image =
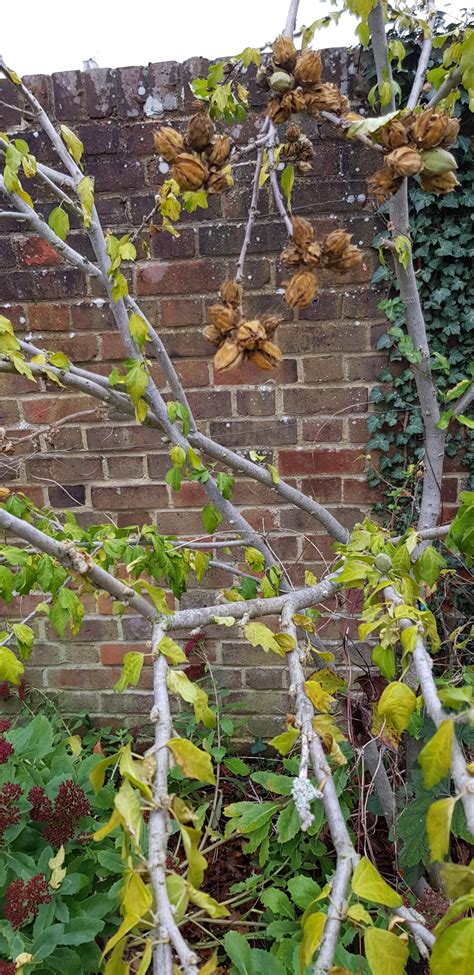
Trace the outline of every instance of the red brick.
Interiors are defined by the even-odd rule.
[[[206,320],[201,299],[190,299],[179,297],[175,298],[163,298],[160,303],[161,315],[161,324],[165,326],[170,326],[174,327],[179,326],[202,325]]]
[[[137,285],[138,293],[144,295],[164,295],[209,292],[217,291],[220,282],[225,279],[225,268],[222,262],[201,260],[186,261],[162,262],[157,263],[151,262],[137,271]]]
[[[313,445],[316,443],[338,443],[342,440],[343,428],[343,423],[342,419],[335,419],[331,417],[324,417],[320,416],[302,420],[302,441],[307,442]]]
[[[336,355],[307,357],[303,360],[304,381],[308,383],[325,383],[341,380],[343,377],[343,364],[341,354]]]
[[[380,312],[378,306],[383,297],[383,293],[379,290],[375,289],[361,289],[344,295],[343,308],[343,316],[346,318],[375,318],[379,316]]]
[[[213,385],[228,385],[233,387],[239,385],[249,385],[254,386],[266,381],[267,377],[263,378],[264,373],[250,361],[248,361],[241,366],[229,372],[213,372],[212,379]],[[296,382],[297,378],[297,367],[295,359],[284,359],[280,366],[270,374],[273,380],[277,386]]]
[[[191,408],[196,418],[206,418],[227,417],[231,415],[231,396],[230,392],[222,390],[210,390],[189,393],[188,400]]]
[[[349,417],[347,423],[348,421],[349,440],[352,442],[366,444],[368,439],[367,421],[367,417]]]
[[[110,329],[114,327],[114,320],[112,312],[107,303],[99,300],[99,304],[93,301],[83,301],[77,304],[71,305],[71,311],[72,325],[73,329],[81,331],[88,330],[95,332]]]
[[[48,688],[83,688],[85,687],[96,690],[107,689],[113,689],[114,684],[120,675],[120,670],[115,671],[105,670],[100,667],[93,669],[82,667],[60,669],[49,667],[47,671]]]
[[[157,449],[161,444],[160,431],[146,426],[131,425],[127,426],[123,425],[111,427],[103,426],[87,430],[87,441],[89,449],[107,452],[118,450],[124,451],[129,449],[140,448]]]
[[[69,331],[70,327],[69,320],[69,308],[67,304],[62,305],[57,303],[38,303],[27,306],[28,322],[31,329],[35,331],[46,332],[56,331],[61,332]]]
[[[61,333],[59,336],[56,332],[51,335],[46,335],[42,333],[42,345],[52,351],[61,351],[76,364],[92,361],[97,355],[98,350],[97,343],[97,338],[94,334],[81,333],[72,335]]]
[[[299,474],[308,475],[325,473],[329,474],[362,473],[364,460],[359,450],[321,448],[309,450],[279,450],[279,472],[284,475],[288,474],[294,476]]]
[[[278,343],[284,352],[295,354],[312,354],[316,352],[325,353],[348,351],[360,352],[365,349],[368,337],[365,327],[360,324],[333,323],[325,321],[309,325],[301,323],[296,327],[292,325],[280,325],[277,335]]]
[[[104,643],[100,648],[100,655],[101,663],[108,666],[117,666],[122,665],[124,654],[128,652],[137,652],[146,653],[148,648],[146,643]],[[145,658],[144,665],[150,664],[150,658]]]
[[[92,507],[101,510],[133,510],[137,508],[160,508],[167,507],[167,492],[164,486],[143,484],[135,486],[109,486],[93,487],[91,493]]]
[[[26,462],[27,477],[55,480],[66,485],[76,484],[82,481],[103,480],[103,471],[102,458],[89,456],[83,457],[68,456],[64,457],[56,456],[42,456],[37,454],[34,458]]]
[[[153,256],[162,260],[175,259],[181,259],[189,257],[193,257],[196,252],[196,237],[194,229],[190,228],[182,228],[179,232],[179,237],[175,237],[169,233],[161,232],[153,235],[151,239],[151,248]]]
[[[285,390],[283,396],[283,407],[285,412],[291,415],[298,414],[306,416],[319,413],[330,414],[341,412],[360,412],[367,409],[368,390],[363,387],[348,387],[302,388]]]
[[[284,420],[276,417],[271,420],[259,419],[243,421],[235,420],[225,422],[221,421],[211,422],[211,436],[223,445],[231,447],[238,446],[258,447],[266,449],[270,445],[297,443],[297,433],[296,420],[288,418]]]
[[[131,479],[139,481],[143,480],[144,474],[144,455],[132,454],[134,455],[115,455],[107,458],[107,468],[109,478],[115,480],[127,480]]]
[[[387,357],[383,355],[373,355],[367,356],[345,356],[347,375],[348,380],[365,380],[373,382],[377,381],[382,368],[386,365]]]
[[[91,401],[90,397],[82,396],[76,396],[72,397],[62,392],[51,396],[37,399],[29,398],[25,399],[23,403],[23,410],[26,418],[29,423],[38,424],[43,424],[52,423],[71,415],[91,408]]]
[[[48,492],[49,504],[54,508],[72,508],[84,506],[86,499],[86,490],[84,484],[75,484],[64,487],[59,485],[55,485],[48,487]]]
[[[304,493],[315,500],[322,503],[334,502],[342,500],[342,483],[341,478],[333,477],[317,477],[313,478],[306,478],[302,480],[301,488]]]
[[[345,503],[351,503],[374,504],[378,499],[378,495],[377,490],[370,488],[366,479],[343,478],[343,489],[344,495],[343,499]]]
[[[20,241],[18,245],[18,251],[20,263],[29,266],[35,266],[54,265],[60,263],[61,258],[58,252],[48,242],[37,236],[33,236]]]
[[[275,391],[273,381],[269,384],[264,384],[253,390],[237,390],[237,410],[239,414],[247,416],[270,416],[275,414]]]

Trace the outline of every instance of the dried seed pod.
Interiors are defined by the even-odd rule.
[[[291,114],[297,114],[304,111],[305,107],[305,97],[302,91],[298,90],[293,90],[284,95],[282,101],[285,106],[289,108]]]
[[[269,73],[265,65],[260,65],[257,70],[256,77],[256,82],[257,86],[263,90],[268,90],[270,86],[269,77]]]
[[[312,90],[305,93],[305,104],[306,110],[309,115],[315,115],[322,111],[328,111],[341,114],[345,104],[343,97],[335,84],[327,83],[316,85]]]
[[[215,328],[220,333],[224,334],[229,332],[236,327],[237,321],[235,311],[226,305],[215,304],[210,306],[208,309],[208,316],[209,324]]]
[[[291,107],[285,106],[280,98],[271,98],[267,105],[267,112],[272,122],[276,125],[278,125],[288,120],[291,114]]]
[[[305,175],[312,171],[312,163],[308,161],[303,160],[299,160],[296,164],[296,168],[298,173],[302,175]]]
[[[212,325],[208,325],[203,330],[203,334],[206,339],[215,346],[217,347],[221,344],[222,340],[222,334]]]
[[[329,233],[323,240],[322,249],[323,257],[326,263],[330,264],[332,261],[337,260],[342,256],[345,250],[349,247],[352,235],[342,229],[338,229]]]
[[[182,190],[188,190],[193,191],[201,188],[208,176],[208,171],[206,167],[199,157],[190,153],[179,153],[174,162],[171,173],[172,178],[174,178]]]
[[[446,124],[445,134],[439,146],[448,147],[454,144],[459,133],[460,127],[460,120],[457,118],[449,117]]]
[[[155,148],[165,161],[169,163],[174,162],[175,158],[184,149],[184,141],[182,136],[178,131],[171,127],[161,127],[153,136]]]
[[[318,290],[318,280],[312,272],[300,270],[296,272],[286,285],[285,298],[286,303],[291,307],[303,308],[308,306],[312,302],[316,295]]]
[[[273,56],[273,60],[275,64],[284,68],[290,71],[295,67],[297,52],[293,40],[290,38],[280,35],[274,42],[272,46]]]
[[[350,102],[347,96],[341,94],[341,101],[340,105],[339,114],[345,118],[349,114],[350,110]]]
[[[208,148],[206,154],[209,161],[210,165],[220,167],[227,161],[230,155],[232,147],[232,142],[229,136],[225,135],[217,135],[213,140],[211,144]]]
[[[260,344],[258,348],[251,352],[250,357],[252,361],[258,367],[262,369],[269,370],[275,368],[281,363],[283,356],[280,348],[270,341],[266,340]]]
[[[301,249],[303,249],[309,245],[315,238],[315,231],[310,221],[302,217],[297,217],[292,218],[292,232],[291,239],[294,244]]]
[[[207,186],[208,193],[223,193],[233,185],[233,179],[230,172],[230,167],[226,167],[211,173],[208,179]]]
[[[291,123],[288,127],[286,133],[286,138],[288,142],[293,143],[298,141],[301,135],[301,130],[299,126],[295,123]]]
[[[248,350],[252,350],[256,348],[257,344],[266,338],[265,329],[259,320],[243,321],[238,327],[236,339],[240,348]]]
[[[227,339],[218,350],[215,355],[213,360],[215,371],[221,371],[238,367],[242,362],[244,358],[244,353],[233,340]]]
[[[349,245],[344,251],[340,258],[329,263],[329,267],[338,273],[345,273],[351,268],[358,265],[362,260],[362,252],[354,245]]]
[[[420,181],[422,189],[427,193],[442,194],[454,191],[458,185],[460,185],[454,172],[449,171],[436,175],[422,172],[420,176]]]
[[[423,172],[433,175],[440,175],[446,172],[457,170],[457,163],[454,156],[447,150],[438,146],[437,148],[422,151],[421,155]]]
[[[283,251],[281,257],[282,262],[285,266],[290,267],[295,267],[299,265],[302,261],[302,255],[300,249],[290,243]]]
[[[265,333],[267,339],[271,339],[273,336],[277,328],[281,322],[281,318],[275,315],[270,314],[262,316],[261,323],[264,329]]]
[[[420,172],[423,167],[423,161],[419,152],[415,149],[409,146],[402,146],[391,151],[385,158],[385,164],[397,174],[402,177],[406,177],[414,175]]]
[[[410,135],[420,148],[425,149],[430,149],[443,144],[449,144],[456,139],[459,129],[459,121],[450,117],[447,113],[443,112],[439,113],[432,109],[428,109],[416,117],[410,128]]]
[[[195,104],[198,110],[189,121],[186,132],[186,142],[187,146],[196,151],[203,151],[211,141],[215,131],[215,127],[209,116],[204,103],[200,102]]]
[[[319,266],[321,261],[321,245],[316,241],[311,242],[303,252],[303,264],[310,266]]]
[[[306,89],[310,88],[319,83],[321,77],[322,67],[321,57],[319,52],[307,48],[298,55],[294,75],[296,83]]]
[[[382,204],[396,192],[400,187],[402,182],[402,178],[398,176],[391,170],[387,168],[375,171],[367,181],[370,195],[374,197],[378,204]]]
[[[392,119],[389,123],[377,130],[376,137],[379,143],[388,150],[392,150],[408,144],[408,134],[406,128],[399,119]]]
[[[222,300],[234,308],[237,308],[241,303],[243,295],[243,286],[234,280],[227,280],[220,285],[220,293]]]
[[[293,85],[293,79],[291,75],[286,72],[281,70],[276,70],[270,77],[270,88],[275,92],[279,94],[283,94],[289,91]]]

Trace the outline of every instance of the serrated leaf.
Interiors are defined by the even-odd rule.
[[[269,908],[273,914],[293,920],[295,916],[294,909],[286,893],[282,890],[278,888],[268,888],[261,894],[261,900],[265,907]]]
[[[335,698],[325,690],[323,688],[321,684],[316,680],[311,679],[305,682],[304,686],[305,692],[307,696],[313,705],[319,712],[326,713],[330,712],[332,706],[335,702]]]
[[[426,818],[426,827],[430,848],[430,862],[442,861],[449,851],[451,822],[456,802],[455,796],[432,802],[428,810]]]
[[[442,568],[446,567],[446,561],[440,553],[432,546],[427,546],[418,560],[416,564],[419,569],[420,575],[422,580],[427,583],[430,587],[434,585],[440,574]]]
[[[12,630],[15,636],[19,653],[22,658],[26,660],[29,658],[33,646],[35,635],[33,630],[27,624],[21,623],[16,623],[12,625]]]
[[[203,891],[196,890],[191,884],[187,883],[186,885],[190,902],[205,911],[211,918],[221,918],[229,916],[229,910],[224,905],[220,904],[208,894]]]
[[[169,670],[167,676],[167,685],[169,690],[173,693],[178,694],[185,702],[193,704],[195,716],[197,721],[202,721],[209,728],[214,728],[216,723],[215,715],[210,709],[208,705],[208,697],[205,691],[197,685],[191,681],[183,671]]]
[[[365,953],[371,969],[372,975],[403,975],[409,954],[409,946],[393,933],[379,928],[369,927],[364,932],[364,941]]]
[[[380,875],[375,867],[366,857],[363,856],[355,868],[352,879],[352,889],[354,894],[363,900],[393,908],[400,907],[403,903],[403,898],[390,886],[385,881]]]
[[[349,907],[347,911],[347,915],[349,918],[357,923],[360,923],[366,925],[372,925],[373,923],[372,919],[370,915],[366,909],[360,903],[355,903]]]
[[[253,647],[261,647],[266,652],[270,651],[284,657],[284,651],[276,640],[275,635],[268,627],[261,623],[249,622],[243,628],[244,636]]]
[[[418,756],[418,761],[422,769],[425,788],[430,789],[443,778],[449,774],[452,756],[452,751],[454,736],[454,722],[449,719],[442,722],[435,733],[422,749]]]
[[[466,865],[456,864],[448,862],[440,865],[439,869],[445,891],[447,896],[450,900],[469,893],[474,890],[474,864],[471,860],[471,865]]]
[[[175,760],[189,778],[196,779],[206,784],[215,785],[215,777],[210,756],[188,740],[177,738],[169,740],[167,744]]]

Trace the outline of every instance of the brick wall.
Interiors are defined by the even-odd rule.
[[[331,132],[322,131],[316,145],[313,173],[297,179],[294,193],[295,211],[312,218],[321,234],[343,224],[364,250],[364,263],[341,279],[325,272],[319,301],[280,327],[278,337],[286,358],[277,372],[268,375],[248,366],[228,374],[213,375],[212,350],[201,334],[208,302],[215,300],[217,285],[233,271],[242,240],[252,169],[250,163],[237,166],[235,187],[225,196],[209,199],[209,208],[183,218],[178,241],[163,232],[151,237],[152,259],[138,261],[131,272],[132,287],[171,352],[203,430],[236,449],[262,448],[289,481],[327,505],[349,527],[361,508],[373,500],[363,473],[368,395],[383,360],[374,348],[384,326],[376,306],[381,296],[369,285],[377,256],[369,249],[375,228],[373,212],[366,199],[365,176],[374,163],[363,147],[333,140]],[[72,509],[81,521],[96,522],[112,516],[120,526],[151,519],[166,534],[200,534],[201,488],[187,483],[177,495],[163,482],[169,460],[157,432],[100,412],[73,418],[95,404],[66,390],[32,385],[21,377],[0,375],[0,423],[17,442],[14,453],[0,458],[0,480],[4,485],[27,490],[37,503]],[[151,137],[163,120],[183,127],[191,109],[190,79],[206,71],[206,62],[194,59],[181,65],[174,63],[29,78],[28,82],[53,116],[73,127],[86,146],[86,173],[95,176],[98,208],[105,226],[118,235],[138,225],[151,208],[161,176]],[[37,344],[64,351],[77,363],[106,374],[124,358],[120,341],[97,285],[61,263],[57,254],[37,238],[26,235],[20,223],[2,221],[0,243],[0,311]],[[118,699],[111,691],[124,651],[141,647],[148,635],[144,621],[127,615],[120,621],[110,615],[109,601],[90,602],[88,616],[80,634],[62,647],[45,621],[38,623],[39,640],[29,668],[29,682],[61,693],[68,708],[86,708],[106,721],[119,714],[135,724],[150,708],[151,673],[146,667],[140,688]],[[283,673],[278,660],[237,642],[238,634],[213,628],[208,630],[207,649],[218,679],[242,702],[251,733],[273,732],[287,708]],[[235,498],[250,522],[265,532],[277,555],[294,564],[294,579],[301,581],[307,568],[318,573],[332,553],[327,540],[310,517],[279,502],[269,490],[245,479],[236,483]],[[286,308],[276,292],[284,277],[278,258],[286,238],[265,186],[262,191],[259,218],[246,271],[247,310],[253,313]],[[344,49],[325,54],[325,79],[338,81],[351,98],[357,100],[358,73]],[[355,632],[346,619],[323,619],[322,631],[341,661]],[[213,571],[198,590],[187,593],[181,605],[196,605],[209,599],[209,591],[229,584],[229,576]],[[253,111],[245,127],[232,127],[237,142],[248,141],[261,119],[262,95],[252,89]],[[35,451],[28,436],[43,425],[71,415],[71,421],[57,429],[53,441],[43,434]],[[43,162],[51,156],[42,134],[30,129],[21,133]],[[18,111],[0,106],[0,130],[18,131]],[[82,229],[74,228],[69,241],[82,252],[92,257]],[[32,597],[24,597],[17,610],[22,617],[31,609]],[[0,82],[0,99],[11,103],[12,89]]]

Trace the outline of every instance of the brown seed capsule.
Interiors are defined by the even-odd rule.
[[[423,161],[419,152],[409,146],[402,146],[391,151],[385,158],[385,165],[394,171],[398,176],[405,177],[415,175],[420,172],[423,167]]]
[[[238,327],[236,339],[240,348],[248,350],[252,350],[256,348],[257,344],[266,338],[265,329],[259,320],[243,321]]]
[[[221,346],[216,353],[213,360],[215,371],[221,371],[238,367],[242,362],[244,358],[244,353],[233,340],[227,339]]]
[[[253,363],[262,369],[269,370],[277,367],[281,362],[283,358],[281,350],[273,343],[267,340],[260,344],[258,348],[251,352],[250,357]]]
[[[374,197],[378,204],[382,204],[400,188],[402,182],[402,178],[398,176],[390,169],[381,169],[374,172],[371,177],[367,180],[370,195]]]
[[[226,168],[215,171],[210,174],[207,184],[207,189],[209,193],[223,193],[233,185],[233,179],[227,166]]]
[[[392,150],[408,144],[408,135],[405,126],[397,119],[392,119],[389,123],[377,130],[376,135],[378,142],[388,150]]]
[[[278,98],[271,98],[267,105],[267,112],[272,122],[276,125],[278,125],[288,120],[291,114],[291,107],[284,106],[282,99]]]
[[[271,339],[273,336],[277,328],[281,322],[281,318],[275,315],[270,314],[262,316],[261,323],[264,329],[267,339]]]
[[[292,39],[281,35],[274,41],[272,46],[273,54],[273,60],[275,64],[289,70],[293,69],[296,61],[297,51]]]
[[[222,334],[212,325],[208,325],[203,330],[203,334],[205,338],[215,346],[217,347],[221,344],[222,340]]]
[[[301,251],[296,246],[289,244],[283,251],[281,257],[282,263],[287,267],[296,267],[301,263],[302,259]]]
[[[354,245],[349,245],[338,259],[330,262],[329,267],[338,273],[345,273],[351,268],[358,265],[362,260],[362,252]]]
[[[295,123],[291,123],[288,127],[286,133],[286,138],[288,142],[292,143],[297,142],[301,135],[301,130],[299,126]]]
[[[302,52],[298,56],[294,73],[296,83],[306,89],[310,88],[319,83],[321,77],[322,67],[320,53],[308,48]]]
[[[198,102],[195,107],[199,106],[198,111],[193,115],[189,121],[186,132],[186,142],[187,146],[196,151],[203,151],[211,141],[215,131],[215,127],[208,114],[204,103]]]
[[[235,308],[239,306],[242,300],[243,294],[243,286],[234,280],[227,280],[220,285],[220,294],[223,301]]]
[[[439,146],[448,147],[452,145],[456,140],[459,133],[460,125],[460,120],[457,118],[449,117],[446,124],[446,129],[445,134]]]
[[[303,252],[303,264],[310,266],[319,266],[321,259],[321,245],[316,241],[311,242]]]
[[[155,148],[165,161],[169,163],[173,163],[176,157],[184,148],[184,143],[182,135],[176,130],[170,127],[161,127],[153,136]]]
[[[311,162],[303,160],[299,160],[296,165],[297,172],[302,175],[305,175],[311,172],[313,167]]]
[[[233,309],[225,305],[214,304],[208,308],[208,316],[209,324],[213,326],[219,332],[224,334],[236,327],[236,315]]]
[[[448,139],[448,144],[456,139],[459,129],[459,120],[453,119],[445,112],[438,113],[433,110],[428,109],[416,117],[410,128],[410,135],[420,148],[425,149],[433,148],[442,144]]]
[[[315,231],[310,221],[302,217],[293,217],[292,222],[292,234],[291,239],[294,244],[301,249],[307,247],[315,238]]]
[[[318,291],[318,283],[314,274],[308,271],[297,271],[286,285],[285,298],[286,303],[291,307],[305,308],[312,302]]]
[[[297,114],[304,111],[305,107],[305,97],[302,91],[298,90],[293,90],[283,96],[283,104],[289,108],[291,114]]]
[[[454,172],[450,171],[439,175],[435,175],[422,173],[420,176],[421,187],[426,193],[442,194],[454,191],[459,184],[459,182]]]
[[[179,153],[174,162],[171,173],[172,178],[174,178],[182,190],[195,191],[202,187],[208,175],[208,171],[205,165],[197,156],[190,153]]]
[[[226,135],[218,135],[213,140],[206,153],[209,163],[213,166],[221,167],[228,159],[232,148],[232,140]]]
[[[349,247],[352,235],[342,229],[338,229],[331,232],[324,238],[322,246],[323,257],[326,263],[330,264],[332,261],[337,260],[341,257],[345,250]]]
[[[329,83],[316,85],[312,90],[305,93],[305,104],[306,110],[309,115],[315,115],[322,111],[327,111],[339,114],[341,113],[345,103],[337,86]]]

